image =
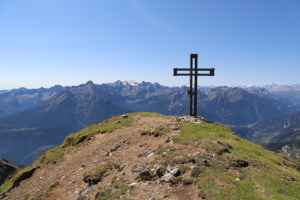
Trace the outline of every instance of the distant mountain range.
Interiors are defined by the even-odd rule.
[[[249,91],[253,90],[264,90],[270,93],[271,94],[281,98],[284,101],[288,100],[288,101],[294,105],[299,109],[300,109],[300,85],[281,85],[271,84],[273,85],[269,85],[257,87],[256,86],[244,88]]]
[[[289,86],[283,85],[275,85],[265,88],[272,93],[276,95],[280,96],[283,98],[287,99],[295,105],[300,109],[300,85]]]
[[[44,101],[48,100],[59,92],[64,89],[62,86],[55,86],[48,89],[43,88],[37,89],[28,89],[24,88],[16,89],[9,91],[4,91],[0,92],[0,117],[16,113],[33,107]]]
[[[168,87],[155,83],[144,82],[140,83],[132,81],[119,81],[112,83],[97,85],[90,81],[85,84],[71,87],[65,87],[57,86],[47,89],[42,88],[35,90],[24,89],[8,91],[0,94],[0,117],[0,158],[5,158],[16,163],[24,165],[30,164],[44,151],[61,143],[64,138],[71,133],[76,132],[89,125],[100,122],[113,116],[137,111],[156,112],[168,115],[183,115],[188,114],[188,109],[189,97],[186,93],[188,87]],[[236,87],[199,87],[198,106],[198,113],[208,120],[236,126],[246,126],[262,121],[285,115],[293,114],[298,111],[297,104],[297,92],[293,93],[289,95],[289,100],[283,98],[283,92],[280,96],[269,91],[268,88],[250,88],[244,89]]]

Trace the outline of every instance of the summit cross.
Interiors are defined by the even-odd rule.
[[[197,77],[200,76],[212,76],[216,75],[214,73],[215,68],[199,68],[198,70],[198,54],[190,54],[190,68],[174,68],[173,71],[173,76],[190,76],[190,88],[191,89],[187,90],[187,94],[190,96],[189,107],[189,115],[192,116],[197,116]],[[208,73],[197,73],[199,72],[210,72]],[[177,73],[179,72],[189,72],[187,73]],[[194,84],[193,81],[193,76],[194,78]],[[194,91],[193,88],[193,83],[194,85]],[[194,106],[193,103],[193,98],[194,100]],[[194,112],[192,112],[193,110],[194,107]],[[194,64],[193,66],[193,62],[194,60]]]

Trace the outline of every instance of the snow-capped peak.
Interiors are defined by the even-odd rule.
[[[129,85],[134,86],[138,85],[138,82],[131,80],[129,81],[123,81],[121,82],[125,85]]]

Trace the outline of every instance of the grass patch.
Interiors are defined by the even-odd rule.
[[[200,190],[200,196],[205,196],[211,199],[261,199],[261,196],[253,189],[254,183],[253,181],[249,180],[241,182],[242,181],[236,181],[234,176],[228,173],[220,167],[204,167],[204,172],[199,174],[198,182],[197,185]]]
[[[114,163],[105,163],[107,164],[102,165],[84,173],[83,176],[83,178],[84,182],[89,183],[91,185],[96,184],[101,181],[102,178],[105,173],[109,170],[111,170],[119,167],[120,166]]]
[[[96,124],[88,126],[88,127],[76,133],[70,135],[66,137],[65,141],[64,139],[63,147],[74,146],[85,141],[89,139],[93,136],[99,134],[103,134],[107,132],[111,132],[124,126],[129,126],[132,122],[132,118],[128,117],[129,118],[122,118],[122,116],[116,116],[109,120],[105,120],[101,123]]]
[[[96,200],[107,200],[116,199],[120,199],[121,196],[127,193],[128,189],[129,191],[133,189],[133,186],[129,186],[124,179],[119,179],[121,180],[116,180],[112,185],[112,187],[102,191],[98,192],[95,197]],[[126,199],[128,200],[130,199],[124,198],[122,199]]]
[[[47,151],[43,154],[35,161],[33,165],[36,166],[40,166],[51,162],[54,163],[55,163],[57,159],[65,153],[69,151],[72,148],[68,147],[63,148],[63,147],[64,146],[60,145],[56,147]]]
[[[59,183],[57,180],[55,183],[54,181],[54,183],[50,185],[49,189],[56,187]]]
[[[138,112],[136,113],[132,113],[128,114],[129,118],[131,116],[137,116],[139,115],[145,117],[155,117],[166,118],[164,119],[168,118],[172,118],[175,116],[166,116],[158,113],[144,112]]]
[[[184,122],[182,125],[180,134],[178,137],[174,138],[174,142],[177,143],[189,144],[191,142],[199,140],[206,138],[211,138],[226,139],[230,138],[235,137],[229,128],[226,127],[220,124],[202,122],[199,124]]]
[[[7,191],[12,185],[13,183],[13,179],[8,179],[10,180],[6,180],[5,183],[3,183],[0,187],[0,195]]]

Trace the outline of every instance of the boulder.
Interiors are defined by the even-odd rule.
[[[170,181],[174,180],[174,178],[173,174],[166,172],[168,173],[166,173],[162,176],[160,180],[163,182],[172,182]]]

